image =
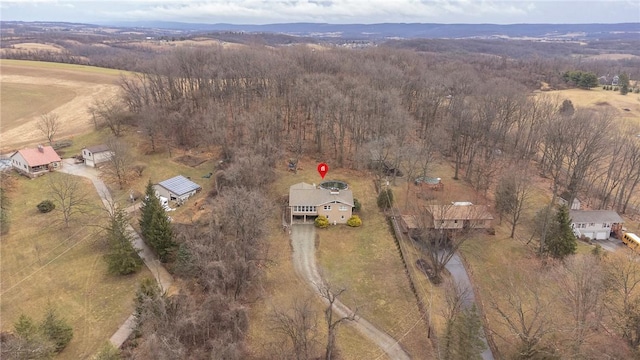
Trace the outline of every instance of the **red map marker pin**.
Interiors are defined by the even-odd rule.
[[[320,163],[319,165],[318,163],[317,169],[319,173],[323,180],[329,169],[328,165],[325,163]]]

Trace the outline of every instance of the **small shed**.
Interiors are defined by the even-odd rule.
[[[110,159],[113,153],[107,145],[97,145],[93,146],[82,148],[82,156],[84,160],[85,165],[93,167],[97,167],[106,162]]]
[[[157,195],[180,203],[186,200],[197,193],[197,192],[203,188],[189,179],[179,174],[178,176],[168,179],[154,185],[154,189]]]
[[[557,201],[560,205],[564,205],[568,207],[571,210],[580,210],[581,208],[581,201],[576,197],[575,196],[571,203],[569,206],[568,198],[569,200],[571,196],[568,192],[564,192],[559,196]]]

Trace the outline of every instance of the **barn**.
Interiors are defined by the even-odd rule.
[[[165,180],[153,186],[157,195],[180,203],[186,200],[197,192],[202,189],[201,186],[195,183],[189,179],[179,174],[178,176]]]

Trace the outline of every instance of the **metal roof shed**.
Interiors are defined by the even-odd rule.
[[[159,196],[163,196],[172,200],[180,200],[184,201],[201,189],[201,186],[181,175],[165,180],[153,186]]]

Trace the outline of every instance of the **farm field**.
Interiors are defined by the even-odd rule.
[[[70,223],[69,227],[65,228],[56,210],[46,214],[39,213],[35,205],[47,198],[46,189],[50,176],[71,176],[59,173],[53,173],[33,180],[22,177],[13,180],[9,196],[11,203],[10,232],[2,237],[2,250],[0,256],[0,270],[2,274],[0,289],[0,312],[2,331],[12,330],[12,325],[22,313],[39,322],[48,303],[53,305],[61,316],[67,320],[74,330],[73,339],[58,358],[63,359],[89,358],[102,346],[133,311],[133,298],[139,282],[143,277],[153,277],[145,266],[135,275],[123,277],[109,275],[103,256],[105,248],[100,239],[100,224],[104,224],[104,209],[95,189],[89,180],[82,179],[82,191],[87,192],[90,202],[89,211]]]
[[[546,94],[559,97],[561,101],[568,99],[572,101],[574,107],[583,107],[595,109],[599,111],[611,111],[624,121],[640,125],[640,94],[630,93],[626,95],[622,95],[617,91],[611,91],[603,90],[602,87],[597,87],[590,90],[576,89],[571,89],[545,92],[541,94]]]
[[[95,100],[106,100],[116,95],[118,91],[117,84],[121,71],[87,66],[30,61],[10,60],[2,59],[0,63],[1,107],[2,124],[0,128],[1,147],[0,151],[4,153],[25,146],[32,145],[45,140],[42,134],[34,126],[41,115],[50,112],[55,112],[59,117],[62,124],[57,139],[69,137],[89,131],[92,127],[87,109]]]

